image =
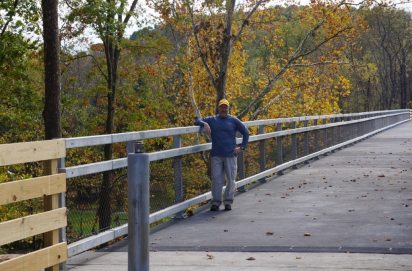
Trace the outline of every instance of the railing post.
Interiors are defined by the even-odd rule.
[[[182,167],[182,156],[179,156],[174,158],[174,170],[175,190],[175,204],[180,203],[183,201],[183,188]],[[173,138],[173,147],[176,148],[180,148],[181,146],[181,135],[174,135]],[[182,211],[175,214],[174,218],[183,218],[183,213]]]
[[[296,134],[292,134],[292,160],[296,160],[297,158],[297,143]],[[296,123],[295,121],[291,123],[291,127],[293,130],[296,129]],[[292,166],[292,169],[297,169],[297,165],[296,164]]]
[[[278,138],[277,136],[277,165],[279,165],[283,164],[283,157],[282,146],[282,142],[283,136],[279,136]],[[282,131],[282,123],[277,123],[277,131]],[[283,175],[283,171],[282,170],[278,172],[277,175]]]
[[[314,142],[315,140],[314,144],[315,152],[319,151],[319,141],[318,143],[319,137],[318,139],[319,130],[314,130]],[[318,119],[315,119],[314,122],[314,126],[317,126],[318,124]],[[318,160],[319,159],[318,157],[314,157],[314,160]]]
[[[327,143],[328,139],[327,137],[328,135],[326,126],[323,131],[323,139],[324,143],[323,147],[325,150],[328,146],[328,141]],[[327,119],[325,118],[323,122],[323,125],[326,125],[327,123]],[[323,156],[328,156],[328,154],[326,153],[324,153]]]
[[[59,207],[60,208],[66,207],[66,197],[65,199],[66,194],[67,193],[63,192],[58,195]],[[59,242],[65,242],[67,241],[66,232],[66,227],[63,227],[59,229]],[[59,158],[58,161],[58,173],[60,168],[61,169],[65,167],[65,158]],[[59,264],[59,270],[67,270],[67,268],[66,261],[65,261]]]
[[[265,147],[265,140],[260,140],[259,145],[260,157],[259,155],[260,172],[262,172],[266,170],[266,161],[265,156],[266,158]],[[265,127],[264,125],[260,125],[259,128],[259,134],[264,134],[265,132]],[[266,177],[264,177],[260,179],[260,182],[263,183],[267,182],[265,178]]]
[[[362,121],[360,125],[360,133],[362,137],[365,133],[366,134],[365,130],[366,132],[366,125],[365,121]],[[365,139],[364,137],[363,141]]]
[[[342,143],[341,132],[341,117],[338,117],[336,121],[337,121],[339,125],[336,127],[337,131],[337,144],[338,144]],[[343,148],[339,147],[338,150],[340,150]]]
[[[335,127],[331,127],[332,132],[331,137],[331,141],[330,146],[334,146],[335,145],[335,141],[337,126],[333,126]],[[330,121],[330,123],[335,123],[335,118],[331,118]],[[330,152],[334,153],[336,152],[336,151],[335,149]]]
[[[354,129],[355,131],[354,127],[354,124],[352,123],[350,125],[350,138],[348,139],[354,139]],[[351,122],[355,119],[354,118],[352,114],[349,118],[349,122],[350,120]]]
[[[59,208],[59,194],[54,194],[52,195],[45,195],[43,203],[44,207],[44,212],[50,211]],[[45,248],[51,246],[55,245],[59,243],[59,237],[60,233],[58,229],[52,231],[44,233],[43,236],[43,244]],[[43,162],[44,169],[43,170],[43,175],[51,175],[58,174],[58,159],[53,159],[51,160],[47,160]],[[45,269],[47,271],[59,271],[59,264],[56,265],[52,266]]]
[[[150,215],[149,204],[150,193],[149,186],[149,181],[150,177],[149,172],[149,154],[141,153],[129,153],[128,156],[128,237],[129,241],[128,248],[128,271],[149,271],[149,213]]]
[[[306,132],[304,134],[304,156],[310,155],[309,154],[309,134],[310,133]],[[308,120],[305,120],[304,123],[304,127],[308,127]],[[306,160],[304,163],[307,164],[310,162]]]
[[[244,152],[242,152],[238,155],[237,159],[238,173],[238,179],[241,180],[245,178],[244,161]],[[237,189],[238,192],[245,192],[248,190],[243,186],[239,187]],[[237,133],[237,137],[239,137],[242,135],[239,133]]]

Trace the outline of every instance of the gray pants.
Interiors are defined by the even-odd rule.
[[[226,175],[226,188],[224,192],[223,200],[224,204],[232,204],[234,199],[235,181],[237,173],[237,157],[222,157],[212,156],[211,158],[212,192],[212,205],[220,206],[222,203],[222,191],[225,177]]]

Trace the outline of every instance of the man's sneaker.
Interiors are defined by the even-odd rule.
[[[215,205],[212,205],[210,209],[210,211],[218,211],[219,210],[219,206]]]
[[[232,210],[232,208],[230,204],[226,204],[225,206],[225,210],[230,211],[228,210]]]

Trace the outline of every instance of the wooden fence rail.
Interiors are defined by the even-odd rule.
[[[66,208],[58,208],[58,194],[66,191],[66,174],[58,174],[58,159],[65,157],[66,153],[65,143],[65,139],[54,140],[8,144],[0,144],[0,166],[5,166],[24,163],[43,161],[44,165],[43,174],[45,176],[0,184],[0,205],[7,204],[40,197],[44,197],[44,213],[32,215],[0,223],[0,246],[9,243],[39,234],[43,234],[44,244],[44,248],[12,259],[4,262],[0,263],[0,270],[5,271],[36,271],[44,269],[48,271],[55,271],[59,270],[59,263],[63,262],[67,260],[67,243],[63,242],[59,244],[58,230],[63,227],[67,226],[67,212]]]

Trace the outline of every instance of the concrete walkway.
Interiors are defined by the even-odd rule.
[[[209,212],[206,206],[195,211],[194,216],[181,220],[173,220],[153,229],[150,238],[150,260],[151,270],[338,270],[412,270],[412,178],[411,174],[412,132],[412,122],[408,122],[352,146],[336,152],[274,178],[267,183],[254,185],[249,191],[236,196],[232,211]],[[96,252],[87,252],[69,259],[67,265],[70,270],[127,270],[127,240]]]

